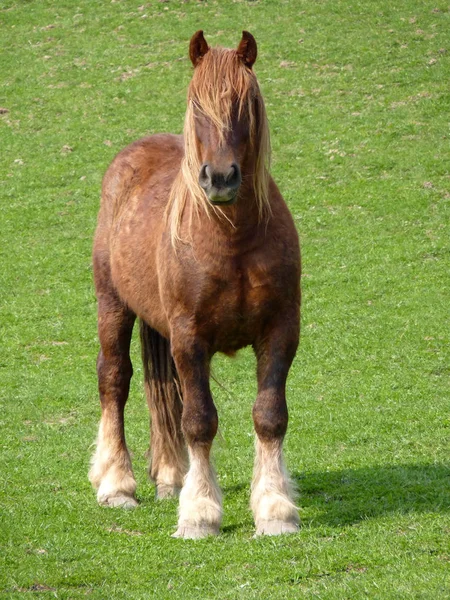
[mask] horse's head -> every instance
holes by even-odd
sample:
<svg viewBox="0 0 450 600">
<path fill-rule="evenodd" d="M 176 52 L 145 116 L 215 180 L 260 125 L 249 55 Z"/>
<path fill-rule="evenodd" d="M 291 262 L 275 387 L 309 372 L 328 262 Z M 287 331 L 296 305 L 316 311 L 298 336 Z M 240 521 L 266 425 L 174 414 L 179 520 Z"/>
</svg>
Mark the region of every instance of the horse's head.
<svg viewBox="0 0 450 600">
<path fill-rule="evenodd" d="M 197 181 L 209 201 L 215 205 L 226 206 L 236 202 L 243 178 L 254 182 L 264 169 L 268 151 L 268 132 L 264 107 L 256 78 L 252 70 L 257 54 L 256 41 L 250 33 L 244 31 L 237 49 L 210 48 L 200 30 L 192 37 L 190 44 L 190 58 L 195 68 L 188 94 L 188 114 L 185 131 L 186 152 L 191 168 L 196 171 Z"/>
</svg>

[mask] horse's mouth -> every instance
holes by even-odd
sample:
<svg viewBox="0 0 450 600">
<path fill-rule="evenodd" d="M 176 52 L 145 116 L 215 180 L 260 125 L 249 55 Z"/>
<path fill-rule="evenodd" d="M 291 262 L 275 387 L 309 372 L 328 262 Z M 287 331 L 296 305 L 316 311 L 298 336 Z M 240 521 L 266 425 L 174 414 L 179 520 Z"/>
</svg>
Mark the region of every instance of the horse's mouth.
<svg viewBox="0 0 450 600">
<path fill-rule="evenodd" d="M 213 187 L 206 194 L 210 202 L 215 206 L 226 206 L 233 205 L 237 201 L 238 191 L 238 187 L 230 188 L 222 188 Z"/>
<path fill-rule="evenodd" d="M 215 198 L 210 198 L 210 202 L 215 206 L 229 206 L 235 204 L 237 200 L 237 194 L 236 194 L 228 200 L 224 200 Z"/>
</svg>

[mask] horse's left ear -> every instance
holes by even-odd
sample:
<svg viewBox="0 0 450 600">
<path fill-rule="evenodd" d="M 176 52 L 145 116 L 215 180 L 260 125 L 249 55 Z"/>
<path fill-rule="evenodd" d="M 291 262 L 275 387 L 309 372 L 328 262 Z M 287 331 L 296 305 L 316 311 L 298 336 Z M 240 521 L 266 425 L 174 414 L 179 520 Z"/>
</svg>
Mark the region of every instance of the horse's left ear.
<svg viewBox="0 0 450 600">
<path fill-rule="evenodd" d="M 252 67 L 256 60 L 257 56 L 257 46 L 255 38 L 248 31 L 242 31 L 242 38 L 236 52 L 243 62 L 248 68 L 252 68 Z"/>
<path fill-rule="evenodd" d="M 202 30 L 198 30 L 192 37 L 190 41 L 189 55 L 192 63 L 195 67 L 203 56 L 209 51 L 209 47 L 204 37 Z"/>
</svg>

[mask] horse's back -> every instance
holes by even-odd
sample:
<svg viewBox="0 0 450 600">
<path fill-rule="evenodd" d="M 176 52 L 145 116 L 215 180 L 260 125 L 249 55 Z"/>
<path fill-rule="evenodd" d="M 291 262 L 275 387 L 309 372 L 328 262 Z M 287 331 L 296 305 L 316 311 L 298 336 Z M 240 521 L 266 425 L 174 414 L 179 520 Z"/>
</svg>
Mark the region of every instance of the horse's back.
<svg viewBox="0 0 450 600">
<path fill-rule="evenodd" d="M 159 134 L 143 138 L 127 146 L 114 158 L 103 179 L 101 204 L 94 244 L 94 271 L 97 293 L 108 289 L 139 316 L 143 317 L 149 305 L 155 319 L 147 318 L 150 324 L 159 324 L 159 329 L 166 334 L 166 327 L 159 299 L 156 259 L 158 245 L 165 222 L 164 215 L 173 181 L 179 170 L 184 151 L 182 137 L 170 134 Z"/>
<path fill-rule="evenodd" d="M 182 136 L 170 134 L 157 134 L 145 137 L 131 144 L 118 153 L 110 165 L 103 178 L 101 211 L 99 217 L 99 221 L 103 218 L 111 223 L 127 206 L 133 198 L 139 197 L 141 201 L 151 201 L 156 207 L 166 203 L 173 180 L 179 169 L 184 152 L 184 148 Z"/>
</svg>

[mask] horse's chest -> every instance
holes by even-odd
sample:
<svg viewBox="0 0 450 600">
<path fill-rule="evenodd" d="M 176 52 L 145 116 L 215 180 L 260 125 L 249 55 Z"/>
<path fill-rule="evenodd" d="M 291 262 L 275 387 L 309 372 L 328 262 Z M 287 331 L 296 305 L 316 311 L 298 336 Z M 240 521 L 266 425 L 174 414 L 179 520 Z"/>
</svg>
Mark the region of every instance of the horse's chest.
<svg viewBox="0 0 450 600">
<path fill-rule="evenodd" d="M 224 269 L 223 273 L 205 278 L 203 291 L 197 304 L 196 319 L 206 336 L 212 338 L 217 350 L 227 352 L 252 343 L 264 322 L 276 308 L 276 286 L 268 273 L 259 272 L 255 269 L 238 268 L 232 269 Z"/>
<path fill-rule="evenodd" d="M 260 312 L 264 309 L 265 303 L 271 292 L 271 279 L 267 276 L 265 277 L 252 271 L 243 269 L 237 269 L 233 271 L 215 279 L 212 283 L 212 294 L 219 302 L 222 308 L 227 306 L 230 317 L 241 314 L 250 319 L 253 315 L 258 316 Z"/>
</svg>

